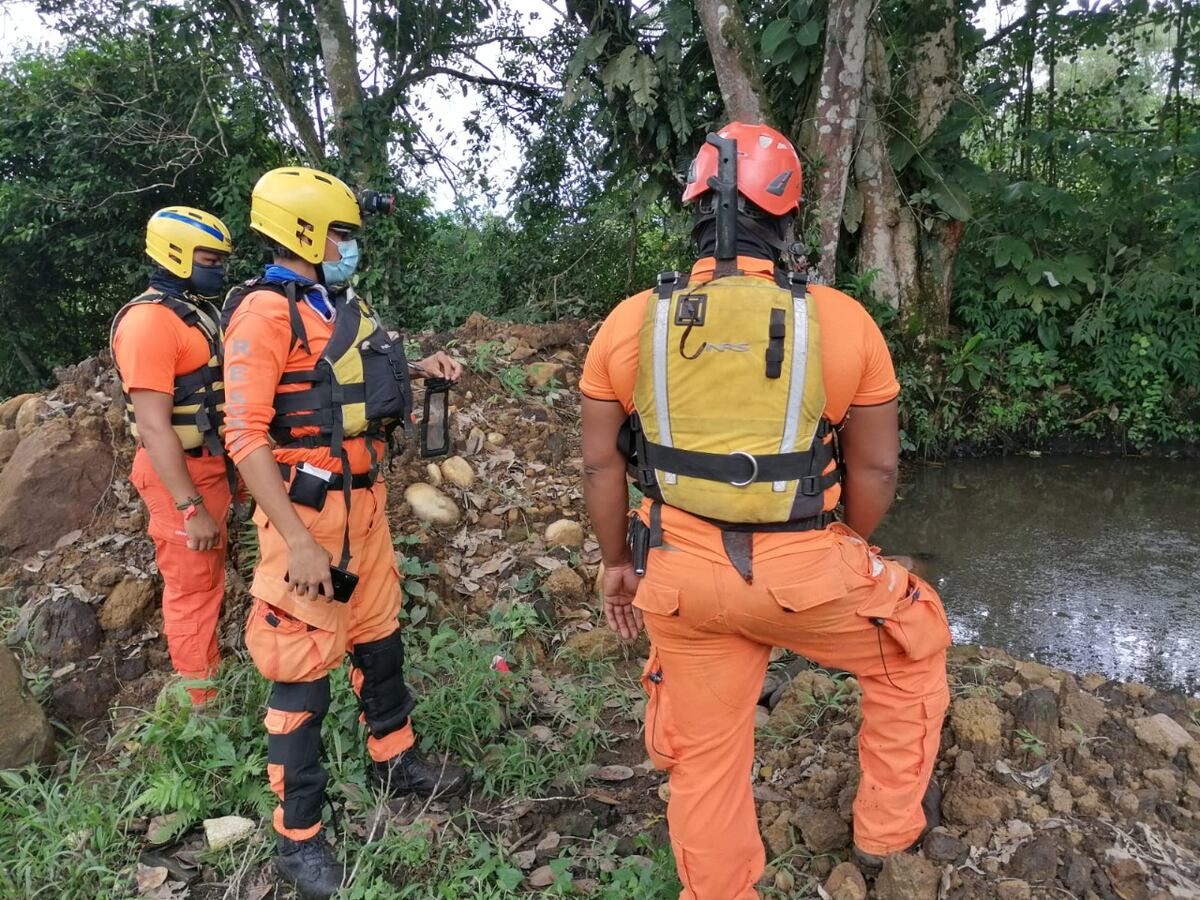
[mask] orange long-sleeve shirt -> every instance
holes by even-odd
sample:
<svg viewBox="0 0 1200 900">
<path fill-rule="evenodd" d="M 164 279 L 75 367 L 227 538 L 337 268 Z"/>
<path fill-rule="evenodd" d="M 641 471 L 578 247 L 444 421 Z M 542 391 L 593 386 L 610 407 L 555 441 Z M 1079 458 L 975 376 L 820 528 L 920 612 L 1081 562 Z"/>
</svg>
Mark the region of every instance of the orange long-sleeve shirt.
<svg viewBox="0 0 1200 900">
<path fill-rule="evenodd" d="M 293 345 L 287 298 L 272 291 L 260 290 L 247 294 L 233 315 L 225 334 L 226 448 L 235 465 L 259 447 L 273 446 L 268 432 L 274 413 L 275 394 L 305 389 L 307 385 L 280 385 L 280 378 L 286 372 L 311 370 L 315 367 L 333 332 L 334 322 L 326 320 L 304 301 L 297 303 L 309 347 L 307 352 L 298 341 Z M 342 463 L 326 447 L 306 448 L 276 448 L 273 453 L 279 462 L 293 464 L 304 462 L 330 471 L 342 472 Z M 369 470 L 372 461 L 365 437 L 346 439 L 345 446 L 352 473 L 359 474 Z M 294 437 L 317 434 L 320 430 L 314 426 L 291 429 Z M 384 442 L 375 440 L 376 458 L 382 458 Z"/>
</svg>

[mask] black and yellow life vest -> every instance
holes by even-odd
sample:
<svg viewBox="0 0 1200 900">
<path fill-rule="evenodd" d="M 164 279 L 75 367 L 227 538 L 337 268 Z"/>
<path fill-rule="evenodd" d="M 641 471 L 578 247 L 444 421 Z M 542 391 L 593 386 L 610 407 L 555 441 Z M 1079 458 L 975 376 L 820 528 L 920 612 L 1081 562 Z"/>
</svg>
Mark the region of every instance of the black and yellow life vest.
<svg viewBox="0 0 1200 900">
<path fill-rule="evenodd" d="M 173 296 L 149 290 L 127 304 L 115 315 L 110 334 L 110 346 L 122 319 L 134 307 L 147 304 L 158 304 L 174 313 L 186 326 L 198 329 L 207 343 L 210 356 L 206 364 L 190 372 L 175 376 L 171 424 L 185 451 L 197 451 L 204 447 L 214 456 L 225 455 L 222 440 L 225 397 L 222 367 L 222 339 L 219 313 L 213 304 L 198 298 Z M 126 415 L 134 439 L 139 438 L 134 409 L 127 387 L 122 381 Z"/>
<path fill-rule="evenodd" d="M 650 299 L 640 332 L 639 365 L 634 395 L 635 410 L 622 439 L 636 481 L 650 497 L 734 531 L 799 531 L 825 527 L 833 517 L 825 512 L 825 491 L 840 479 L 832 424 L 824 417 L 825 397 L 821 359 L 820 324 L 804 278 L 793 274 L 777 283 L 739 273 L 692 285 L 678 272 L 660 275 L 657 296 Z"/>
<path fill-rule="evenodd" d="M 392 338 L 366 301 L 349 291 L 331 299 L 336 312 L 332 334 L 314 369 L 283 373 L 279 385 L 305 385 L 299 390 L 277 392 L 274 399 L 275 414 L 270 425 L 270 436 L 279 447 L 328 447 L 334 456 L 344 456 L 343 441 L 360 436 L 386 438 L 399 426 L 408 423 L 413 406 L 411 384 L 402 340 Z M 295 282 L 278 283 L 253 280 L 230 290 L 221 314 L 225 327 L 243 298 L 256 291 L 267 290 L 287 298 L 293 348 L 298 344 L 309 351 L 307 335 L 299 310 L 297 297 L 310 286 Z M 292 429 L 316 426 L 320 433 L 302 437 L 293 436 Z"/>
</svg>

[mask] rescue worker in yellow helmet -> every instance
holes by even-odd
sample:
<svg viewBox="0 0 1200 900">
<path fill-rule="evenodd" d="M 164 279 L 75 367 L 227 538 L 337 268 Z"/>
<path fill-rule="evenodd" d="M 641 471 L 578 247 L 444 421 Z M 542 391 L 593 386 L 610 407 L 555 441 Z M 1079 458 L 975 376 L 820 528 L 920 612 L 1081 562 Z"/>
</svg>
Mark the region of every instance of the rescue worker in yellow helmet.
<svg viewBox="0 0 1200 900">
<path fill-rule="evenodd" d="M 120 309 L 112 325 L 111 345 L 125 395 L 128 422 L 138 442 L 130 477 L 149 511 L 149 533 L 155 542 L 157 563 L 163 578 L 163 628 L 174 668 L 183 678 L 197 683 L 215 674 L 219 661 L 216 632 L 224 590 L 224 568 L 231 487 L 221 436 L 223 405 L 219 312 L 212 302 L 224 293 L 225 262 L 232 249 L 229 229 L 213 214 L 186 207 L 168 207 L 153 214 L 146 228 L 146 253 L 154 263 L 147 290 Z M 198 684 L 188 688 L 193 704 L 202 704 L 213 696 L 210 687 Z"/>
<path fill-rule="evenodd" d="M 368 731 L 369 783 L 389 793 L 447 797 L 467 787 L 466 771 L 452 764 L 426 761 L 416 752 L 410 718 L 415 702 L 404 681 L 402 644 L 398 623 L 401 592 L 386 513 L 387 492 L 378 470 L 391 432 L 408 420 L 412 406 L 409 377 L 459 378 L 461 365 L 440 352 L 410 367 L 401 341 L 384 329 L 370 307 L 347 286 L 359 258 L 354 234 L 361 225 L 359 200 L 341 180 L 313 169 L 296 167 L 271 170 L 256 183 L 251 200 L 251 227 L 266 241 L 273 258 L 261 278 L 230 292 L 223 311 L 228 323 L 225 375 L 229 400 L 226 445 L 258 504 L 259 561 L 251 588 L 254 601 L 246 628 L 246 644 L 259 671 L 274 683 L 265 722 L 269 737 L 268 775 L 279 802 L 274 818 L 279 855 L 276 868 L 306 897 L 330 897 L 342 883 L 343 871 L 319 831 L 327 774 L 322 766 L 321 723 L 330 703 L 330 674 L 351 654 L 351 678 Z"/>
</svg>

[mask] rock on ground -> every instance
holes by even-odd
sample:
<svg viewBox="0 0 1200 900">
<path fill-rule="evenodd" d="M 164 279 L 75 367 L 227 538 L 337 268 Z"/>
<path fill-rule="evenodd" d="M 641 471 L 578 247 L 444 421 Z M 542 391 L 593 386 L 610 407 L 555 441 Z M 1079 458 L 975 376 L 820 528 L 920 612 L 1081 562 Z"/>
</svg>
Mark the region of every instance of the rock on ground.
<svg viewBox="0 0 1200 900">
<path fill-rule="evenodd" d="M 584 581 L 574 570 L 567 566 L 563 566 L 551 572 L 543 584 L 550 597 L 557 601 L 573 604 L 581 602 L 584 598 L 585 590 Z"/>
<path fill-rule="evenodd" d="M 117 686 L 111 665 L 104 663 L 90 670 L 77 671 L 55 685 L 51 691 L 50 706 L 55 717 L 71 723 L 78 724 L 102 720 L 107 716 L 110 702 L 117 691 Z"/>
<path fill-rule="evenodd" d="M 22 438 L 26 437 L 36 430 L 41 419 L 50 412 L 50 407 L 41 396 L 34 395 L 20 406 L 14 421 L 14 427 Z"/>
<path fill-rule="evenodd" d="M 845 848 L 850 843 L 850 828 L 836 812 L 829 809 L 805 810 L 798 823 L 805 845 L 815 854 L 824 854 Z"/>
<path fill-rule="evenodd" d="M 937 869 L 923 857 L 909 853 L 897 853 L 887 856 L 875 885 L 876 897 L 880 900 L 936 900 L 940 883 L 940 875 Z"/>
<path fill-rule="evenodd" d="M 433 486 L 423 483 L 416 483 L 408 486 L 405 491 L 405 499 L 412 509 L 413 514 L 418 520 L 430 522 L 434 524 L 448 526 L 458 524 L 461 514 L 459 508 L 449 497 Z"/>
<path fill-rule="evenodd" d="M 784 735 L 793 735 L 806 731 L 811 726 L 814 708 L 822 699 L 832 696 L 837 690 L 836 684 L 823 672 L 810 670 L 801 672 L 783 687 L 778 700 L 774 702 L 770 720 L 770 725 Z"/>
<path fill-rule="evenodd" d="M 20 442 L 20 435 L 14 430 L 6 429 L 0 431 L 0 471 L 4 467 L 11 458 Z"/>
<path fill-rule="evenodd" d="M 1076 691 L 1068 694 L 1060 707 L 1060 723 L 1063 728 L 1069 730 L 1078 725 L 1087 736 L 1095 736 L 1108 714 L 1104 702 L 1092 695 L 1083 691 Z"/>
<path fill-rule="evenodd" d="M 955 701 L 951 707 L 950 723 L 959 747 L 971 751 L 978 762 L 993 762 L 1001 756 L 1003 717 L 999 708 L 992 701 L 982 698 L 972 697 Z"/>
<path fill-rule="evenodd" d="M 216 850 L 231 846 L 244 840 L 253 834 L 256 829 L 256 825 L 252 820 L 237 816 L 226 816 L 217 818 L 205 819 L 203 823 L 206 839 L 210 849 Z"/>
<path fill-rule="evenodd" d="M 26 691 L 21 670 L 13 653 L 6 647 L 0 645 L 0 769 L 19 768 L 33 762 L 45 762 L 53 745 L 53 733 L 44 711 Z"/>
<path fill-rule="evenodd" d="M 575 521 L 567 519 L 560 519 L 550 524 L 547 528 L 545 534 L 545 540 L 548 545 L 555 545 L 576 548 L 583 546 L 584 534 L 582 525 Z"/>
<path fill-rule="evenodd" d="M 833 900 L 867 900 L 867 887 L 864 878 L 859 869 L 849 862 L 843 862 L 834 868 L 825 883 L 824 887 L 826 891 Z"/>
<path fill-rule="evenodd" d="M 71 596 L 46 602 L 36 613 L 33 625 L 33 647 L 38 655 L 54 661 L 73 661 L 89 656 L 99 648 L 102 640 L 102 632 L 95 613 L 89 605 Z"/>
<path fill-rule="evenodd" d="M 20 555 L 52 547 L 62 535 L 88 525 L 112 475 L 112 448 L 104 442 L 83 436 L 64 418 L 40 426 L 21 442 L 0 475 L 0 555 Z"/>
<path fill-rule="evenodd" d="M 445 480 L 461 488 L 470 489 L 475 483 L 475 473 L 473 468 L 467 460 L 460 456 L 455 456 L 442 461 L 440 468 L 441 473 Z"/>
<path fill-rule="evenodd" d="M 578 632 L 570 636 L 564 647 L 565 651 L 574 653 L 584 660 L 595 661 L 621 656 L 621 638 L 609 628 L 601 626 L 588 631 Z"/>
<path fill-rule="evenodd" d="M 99 618 L 100 627 L 105 631 L 124 631 L 132 629 L 141 624 L 155 599 L 157 592 L 153 583 L 146 579 L 126 578 L 117 584 L 101 608 Z"/>
<path fill-rule="evenodd" d="M 0 428 L 7 429 L 15 429 L 17 416 L 22 406 L 29 400 L 38 395 L 31 393 L 24 393 L 12 397 L 0 404 Z"/>
<path fill-rule="evenodd" d="M 1160 713 L 1149 717 L 1137 720 L 1132 723 L 1134 731 L 1140 741 L 1169 758 L 1173 758 L 1183 749 L 1195 742 L 1188 732 L 1173 719 L 1164 714 Z"/>
</svg>

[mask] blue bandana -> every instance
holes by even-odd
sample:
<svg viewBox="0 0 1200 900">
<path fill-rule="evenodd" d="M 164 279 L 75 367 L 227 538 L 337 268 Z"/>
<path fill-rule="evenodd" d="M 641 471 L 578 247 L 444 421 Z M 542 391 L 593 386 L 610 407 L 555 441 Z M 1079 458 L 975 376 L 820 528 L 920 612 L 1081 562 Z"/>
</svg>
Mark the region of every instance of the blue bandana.
<svg viewBox="0 0 1200 900">
<path fill-rule="evenodd" d="M 332 319 L 334 315 L 334 306 L 323 287 L 317 284 L 311 279 L 294 272 L 287 267 L 275 264 L 268 264 L 264 271 L 263 282 L 281 284 L 291 281 L 303 285 L 311 286 L 303 295 L 306 302 L 320 315 L 327 321 Z"/>
</svg>

